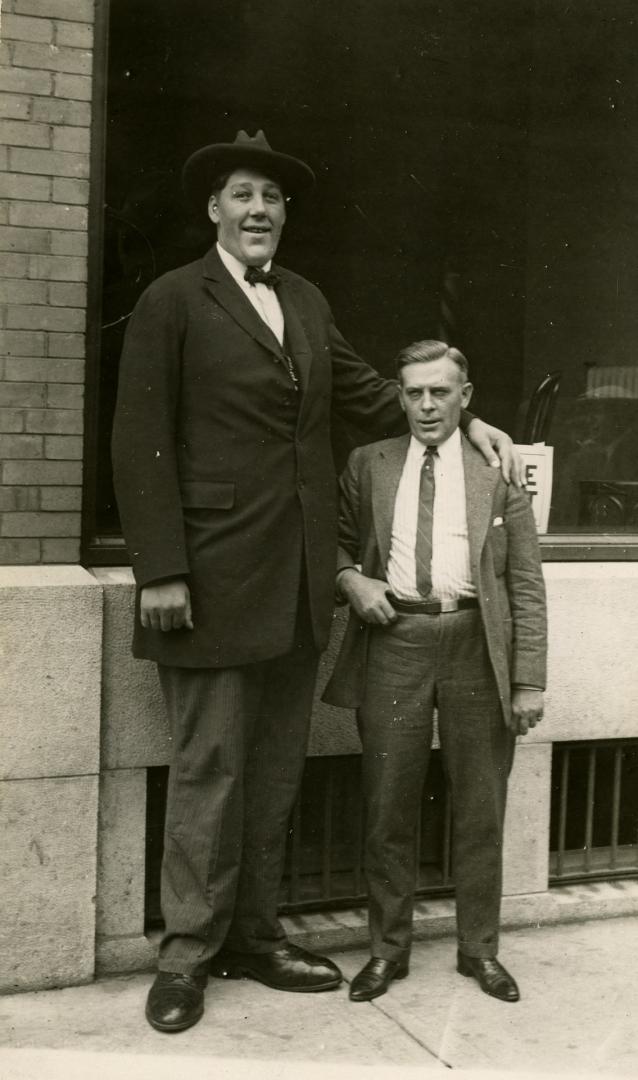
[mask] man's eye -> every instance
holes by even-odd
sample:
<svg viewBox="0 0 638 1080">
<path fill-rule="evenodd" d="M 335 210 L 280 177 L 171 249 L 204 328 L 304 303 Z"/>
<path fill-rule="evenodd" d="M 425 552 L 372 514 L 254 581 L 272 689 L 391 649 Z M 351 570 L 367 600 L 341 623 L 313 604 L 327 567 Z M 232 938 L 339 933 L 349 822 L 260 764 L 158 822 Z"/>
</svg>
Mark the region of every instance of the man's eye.
<svg viewBox="0 0 638 1080">
<path fill-rule="evenodd" d="M 278 203 L 282 202 L 282 196 L 276 192 L 268 193 L 264 196 L 268 201 L 274 203 Z"/>
</svg>

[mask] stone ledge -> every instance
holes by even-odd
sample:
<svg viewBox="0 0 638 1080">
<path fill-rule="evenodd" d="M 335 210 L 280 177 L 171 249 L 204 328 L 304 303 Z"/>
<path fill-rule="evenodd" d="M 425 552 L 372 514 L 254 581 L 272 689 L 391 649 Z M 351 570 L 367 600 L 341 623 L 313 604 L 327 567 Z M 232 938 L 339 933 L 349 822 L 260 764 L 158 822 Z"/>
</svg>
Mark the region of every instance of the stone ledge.
<svg viewBox="0 0 638 1080">
<path fill-rule="evenodd" d="M 501 923 L 502 930 L 618 917 L 638 914 L 638 880 L 611 881 L 574 886 L 561 886 L 542 893 L 503 897 Z M 361 907 L 348 911 L 286 917 L 282 920 L 289 936 L 296 944 L 321 952 L 365 946 L 368 942 L 367 910 Z M 414 938 L 420 941 L 456 934 L 455 906 L 453 898 L 443 898 L 429 901 L 423 900 L 416 902 L 414 917 Z"/>
<path fill-rule="evenodd" d="M 542 893 L 503 898 L 501 926 L 504 931 L 522 928 L 638 915 L 638 880 L 622 880 L 574 886 L 561 886 Z M 296 944 L 322 954 L 349 949 L 365 947 L 369 942 L 366 907 L 358 907 L 350 910 L 283 917 L 282 922 L 290 940 Z M 97 972 L 102 975 L 150 969 L 154 966 L 161 933 L 153 931 L 146 936 L 97 938 Z M 454 899 L 449 898 L 418 901 L 415 906 L 414 940 L 430 940 L 454 935 L 456 931 Z"/>
<path fill-rule="evenodd" d="M 52 565 L 0 565 L 0 589 L 22 589 L 62 587 L 80 587 L 99 588 L 100 584 L 92 573 L 77 565 Z"/>
<path fill-rule="evenodd" d="M 96 937 L 96 975 L 119 974 L 135 971 L 151 970 L 155 965 L 159 940 L 159 934 L 153 934 L 148 936 L 140 935 L 113 937 Z"/>
</svg>

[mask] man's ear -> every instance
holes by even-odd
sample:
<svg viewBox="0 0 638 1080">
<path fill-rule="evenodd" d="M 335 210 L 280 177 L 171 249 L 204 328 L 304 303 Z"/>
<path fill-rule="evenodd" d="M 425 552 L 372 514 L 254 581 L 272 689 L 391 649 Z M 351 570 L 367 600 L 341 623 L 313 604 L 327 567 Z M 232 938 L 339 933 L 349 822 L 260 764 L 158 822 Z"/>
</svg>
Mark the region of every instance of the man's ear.
<svg viewBox="0 0 638 1080">
<path fill-rule="evenodd" d="M 467 408 L 472 396 L 474 388 L 472 382 L 464 382 L 462 389 L 462 402 L 463 408 Z"/>
<path fill-rule="evenodd" d="M 207 210 L 209 218 L 213 223 L 218 224 L 220 219 L 217 204 L 217 199 L 215 195 L 213 195 L 209 198 Z"/>
<path fill-rule="evenodd" d="M 402 383 L 400 379 L 398 379 L 396 384 L 399 401 L 401 408 L 405 414 L 405 406 L 402 395 Z"/>
</svg>

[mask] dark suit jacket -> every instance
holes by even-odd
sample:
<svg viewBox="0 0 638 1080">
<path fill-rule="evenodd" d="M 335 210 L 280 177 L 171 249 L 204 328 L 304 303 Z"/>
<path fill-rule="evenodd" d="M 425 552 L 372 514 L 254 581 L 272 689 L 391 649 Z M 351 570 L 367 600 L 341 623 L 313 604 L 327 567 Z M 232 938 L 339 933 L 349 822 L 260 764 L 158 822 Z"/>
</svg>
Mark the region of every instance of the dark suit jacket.
<svg viewBox="0 0 638 1080">
<path fill-rule="evenodd" d="M 546 618 L 544 581 L 534 520 L 527 495 L 503 481 L 499 470 L 490 467 L 464 437 L 462 441 L 471 565 L 489 652 L 505 718 L 510 715 L 512 682 L 544 688 L 546 675 Z M 390 548 L 395 499 L 408 448 L 409 435 L 359 448 L 353 452 L 341 480 L 338 567 L 361 563 L 364 575 L 383 580 Z M 367 628 L 352 612 L 333 674 L 323 696 L 331 704 L 354 708 L 361 703 L 366 674 Z"/>
<path fill-rule="evenodd" d="M 144 631 L 136 618 L 134 652 L 138 656 L 180 666 L 233 666 L 280 656 L 291 647 L 304 553 L 314 635 L 318 648 L 325 646 L 331 624 L 336 548 L 336 482 L 330 444 L 330 408 L 377 437 L 405 429 L 394 387 L 361 361 L 336 329 L 326 300 L 313 284 L 277 265 L 283 284 L 277 289 L 285 318 L 287 345 L 301 378 L 299 409 L 283 367 L 281 347 L 223 265 L 214 247 L 205 258 L 162 276 L 143 294 L 130 321 L 123 350 L 113 442 L 114 481 L 124 530 L 138 586 L 174 576 L 187 576 L 191 586 L 195 630 Z"/>
</svg>

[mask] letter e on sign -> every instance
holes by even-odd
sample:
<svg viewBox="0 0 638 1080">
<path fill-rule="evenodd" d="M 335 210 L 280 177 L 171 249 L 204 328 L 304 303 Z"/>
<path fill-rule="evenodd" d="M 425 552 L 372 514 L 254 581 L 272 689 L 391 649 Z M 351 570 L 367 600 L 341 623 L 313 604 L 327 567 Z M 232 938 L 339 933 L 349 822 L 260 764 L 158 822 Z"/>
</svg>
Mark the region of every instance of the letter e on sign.
<svg viewBox="0 0 638 1080">
<path fill-rule="evenodd" d="M 527 493 L 533 498 L 538 495 L 538 465 L 535 463 L 526 463 L 525 468 L 525 480 Z"/>
</svg>

